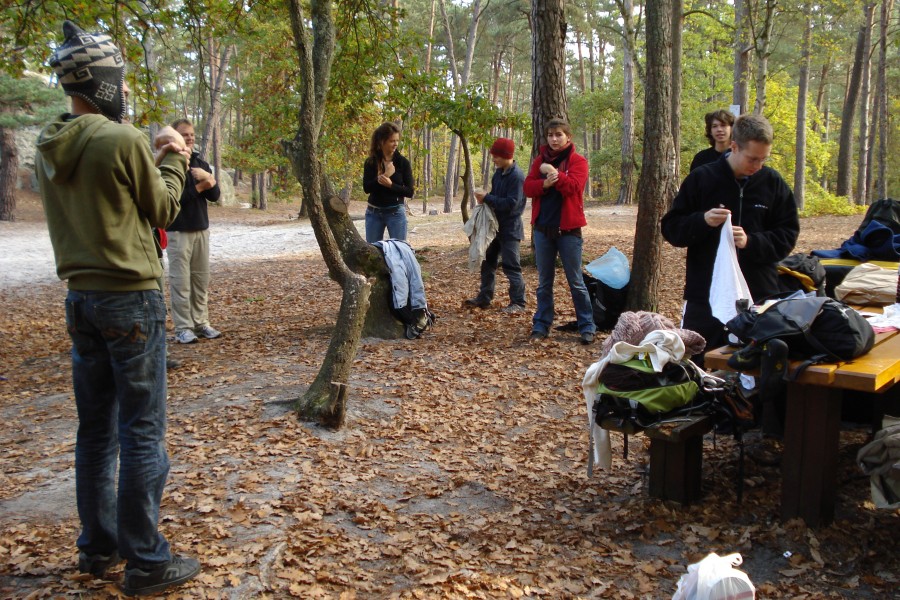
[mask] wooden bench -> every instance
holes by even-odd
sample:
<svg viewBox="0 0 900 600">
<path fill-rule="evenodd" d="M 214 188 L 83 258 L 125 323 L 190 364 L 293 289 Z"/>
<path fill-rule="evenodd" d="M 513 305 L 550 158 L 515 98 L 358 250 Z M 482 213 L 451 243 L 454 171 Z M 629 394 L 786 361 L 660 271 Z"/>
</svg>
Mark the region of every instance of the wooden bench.
<svg viewBox="0 0 900 600">
<path fill-rule="evenodd" d="M 702 447 L 703 435 L 711 430 L 714 424 L 714 419 L 707 415 L 682 416 L 675 420 L 643 429 L 628 424 L 621 428 L 618 419 L 612 418 L 604 419 L 600 425 L 605 429 L 631 435 L 642 432 L 650 439 L 649 492 L 651 497 L 666 500 L 672 500 L 687 505 L 700 498 L 702 477 Z"/>
<path fill-rule="evenodd" d="M 836 482 L 842 402 L 845 390 L 876 394 L 876 411 L 883 409 L 887 402 L 896 402 L 900 393 L 900 386 L 895 385 L 900 381 L 900 335 L 893 331 L 876 335 L 875 345 L 869 353 L 850 361 L 811 365 L 796 380 L 787 383 L 787 406 L 784 431 L 784 448 L 782 460 L 782 484 L 781 517 L 785 520 L 801 516 L 809 526 L 827 525 L 833 520 L 836 497 Z M 726 346 L 705 354 L 705 366 L 710 369 L 728 369 L 727 360 L 736 348 Z M 879 308 L 864 307 L 865 311 L 880 312 Z M 798 363 L 792 362 L 792 372 Z"/>
</svg>

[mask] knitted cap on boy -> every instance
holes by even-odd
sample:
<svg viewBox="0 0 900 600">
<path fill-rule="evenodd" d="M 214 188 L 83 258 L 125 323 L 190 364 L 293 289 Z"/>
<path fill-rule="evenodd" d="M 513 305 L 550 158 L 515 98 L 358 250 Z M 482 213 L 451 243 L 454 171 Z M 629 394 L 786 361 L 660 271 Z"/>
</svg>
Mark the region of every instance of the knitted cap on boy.
<svg viewBox="0 0 900 600">
<path fill-rule="evenodd" d="M 101 113 L 112 120 L 121 122 L 126 114 L 126 105 L 123 90 L 125 67 L 121 53 L 108 35 L 102 34 L 88 34 L 71 21 L 66 20 L 63 25 L 64 42 L 49 59 L 49 66 L 53 68 L 66 95 L 81 97 Z"/>
<path fill-rule="evenodd" d="M 500 158 L 511 159 L 514 157 L 515 144 L 513 140 L 506 138 L 497 138 L 492 145 L 489 151 L 491 154 Z"/>
</svg>

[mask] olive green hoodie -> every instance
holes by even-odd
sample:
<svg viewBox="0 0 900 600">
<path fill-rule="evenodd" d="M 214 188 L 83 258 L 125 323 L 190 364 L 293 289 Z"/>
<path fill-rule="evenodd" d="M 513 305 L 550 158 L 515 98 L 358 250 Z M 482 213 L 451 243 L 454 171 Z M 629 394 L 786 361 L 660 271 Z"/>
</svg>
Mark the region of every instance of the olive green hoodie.
<svg viewBox="0 0 900 600">
<path fill-rule="evenodd" d="M 75 116 L 63 115 L 43 130 L 38 139 L 35 166 L 60 280 L 68 280 L 69 289 L 85 291 L 132 291 L 158 289 L 157 279 L 162 272 L 151 227 L 166 228 L 178 215 L 187 166 L 186 158 L 176 153 L 167 153 L 157 169 L 145 135 L 130 125 L 115 123 L 98 113 Z"/>
</svg>

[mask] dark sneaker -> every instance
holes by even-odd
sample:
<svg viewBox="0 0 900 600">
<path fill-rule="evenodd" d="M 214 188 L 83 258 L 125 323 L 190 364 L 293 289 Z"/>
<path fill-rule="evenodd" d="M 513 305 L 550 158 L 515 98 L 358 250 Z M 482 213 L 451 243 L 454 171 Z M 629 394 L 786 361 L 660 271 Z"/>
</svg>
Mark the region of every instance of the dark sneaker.
<svg viewBox="0 0 900 600">
<path fill-rule="evenodd" d="M 548 337 L 548 335 L 546 332 L 536 331 L 532 331 L 530 336 L 529 341 L 533 343 L 538 343 L 542 341 Z"/>
<path fill-rule="evenodd" d="M 501 312 L 507 314 L 515 314 L 525 312 L 525 306 L 518 304 L 510 303 L 509 305 L 501 309 Z"/>
<path fill-rule="evenodd" d="M 476 307 L 481 309 L 485 309 L 491 306 L 491 301 L 486 300 L 475 297 L 477 298 L 468 299 L 464 301 L 464 305 L 471 307 Z"/>
<path fill-rule="evenodd" d="M 101 579 L 105 576 L 107 570 L 119 563 L 121 559 L 118 553 L 114 551 L 111 555 L 89 555 L 84 552 L 79 552 L 79 565 L 78 563 L 79 572 L 85 574 L 90 574 L 96 578 Z"/>
<path fill-rule="evenodd" d="M 123 592 L 129 596 L 154 594 L 170 587 L 178 585 L 188 581 L 197 575 L 200 571 L 200 562 L 193 558 L 178 556 L 173 556 L 171 560 L 155 569 L 148 571 L 136 568 L 126 569 L 123 584 Z"/>
<path fill-rule="evenodd" d="M 594 332 L 585 332 L 580 334 L 580 338 L 581 344 L 586 345 L 592 344 L 594 340 Z"/>
</svg>

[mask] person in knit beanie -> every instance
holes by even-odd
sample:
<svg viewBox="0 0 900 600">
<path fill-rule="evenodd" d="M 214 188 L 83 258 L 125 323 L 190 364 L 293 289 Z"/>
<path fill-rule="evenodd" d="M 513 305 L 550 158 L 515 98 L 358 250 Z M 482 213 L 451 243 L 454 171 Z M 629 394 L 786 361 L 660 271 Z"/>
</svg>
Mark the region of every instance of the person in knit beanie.
<svg viewBox="0 0 900 600">
<path fill-rule="evenodd" d="M 525 286 L 520 261 L 520 244 L 525 234 L 521 218 L 526 202 L 523 192 L 524 174 L 514 160 L 515 142 L 507 138 L 497 138 L 489 150 L 496 170 L 492 178 L 490 194 L 480 189 L 475 191 L 476 203 L 488 206 L 494 212 L 498 222 L 498 232 L 487 248 L 480 268 L 481 282 L 479 293 L 475 297 L 464 301 L 467 305 L 484 309 L 491 305 L 494 294 L 497 267 L 501 265 L 509 283 L 509 304 L 501 310 L 509 315 L 525 311 Z"/>
<path fill-rule="evenodd" d="M 75 441 L 75 497 L 81 528 L 77 541 L 79 572 L 100 578 L 124 560 L 123 592 L 127 595 L 152 594 L 189 580 L 200 572 L 199 560 L 172 554 L 167 538 L 159 531 L 160 505 L 170 465 L 166 447 L 166 304 L 158 281 L 162 273 L 152 229 L 168 227 L 178 214 L 190 154 L 179 131 L 165 126 L 154 139 L 155 156 L 144 132 L 124 122 L 127 90 L 122 56 L 106 34 L 87 34 L 69 20 L 63 26 L 65 40 L 50 60 L 71 103 L 71 112 L 58 116 L 41 131 L 36 144 L 35 169 L 59 277 L 69 286 L 65 301 L 66 327 L 71 343 L 73 393 L 79 421 Z"/>
</svg>

